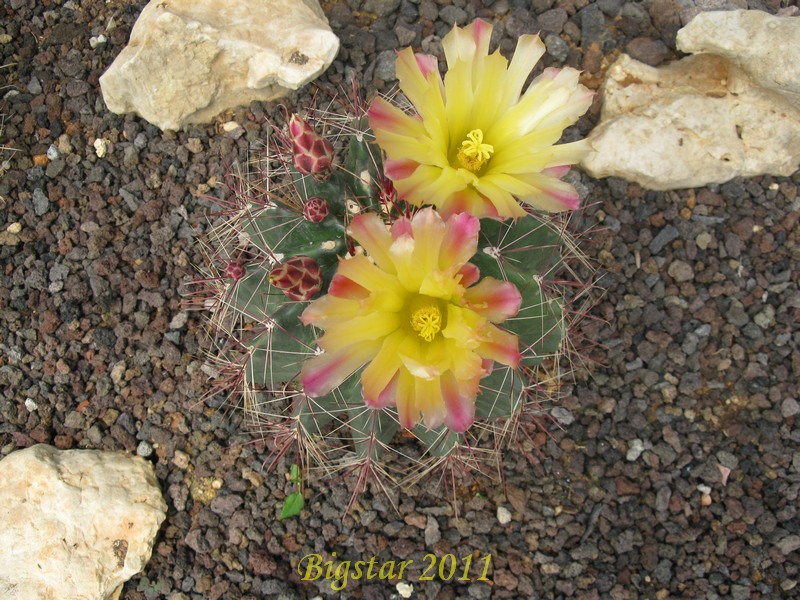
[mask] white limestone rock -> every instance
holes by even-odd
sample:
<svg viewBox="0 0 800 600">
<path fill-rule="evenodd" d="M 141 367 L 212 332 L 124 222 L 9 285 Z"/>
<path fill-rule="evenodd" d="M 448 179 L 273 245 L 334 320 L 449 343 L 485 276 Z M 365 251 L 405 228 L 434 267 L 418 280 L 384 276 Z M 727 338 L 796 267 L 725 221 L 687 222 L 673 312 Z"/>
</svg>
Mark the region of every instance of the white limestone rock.
<svg viewBox="0 0 800 600">
<path fill-rule="evenodd" d="M 123 454 L 90 450 L 59 450 L 51 446 L 41 444 L 10 454 L 0 462 L 0 596 L 5 600 L 41 600 L 70 598 L 88 600 L 118 598 L 124 582 L 143 569 L 151 554 L 155 536 L 166 515 L 166 507 L 151 464 L 141 459 Z"/>
<path fill-rule="evenodd" d="M 208 122 L 220 112 L 256 100 L 268 101 L 285 95 L 314 79 L 328 67 L 338 51 L 339 40 L 331 30 L 317 0 L 152 0 L 142 12 L 132 30 L 129 43 L 99 80 L 104 99 L 110 111 L 119 114 L 134 112 L 162 129 L 179 129 L 188 124 Z"/>
<path fill-rule="evenodd" d="M 748 65 L 746 70 L 726 58 L 710 54 L 697 54 L 657 69 L 623 55 L 611 66 L 602 90 L 604 101 L 600 122 L 588 137 L 594 149 L 582 162 L 584 169 L 594 177 L 618 176 L 636 182 L 649 189 L 662 190 L 698 187 L 713 183 L 722 183 L 738 176 L 748 177 L 764 174 L 789 176 L 800 167 L 800 104 L 791 88 L 798 83 L 783 80 L 775 73 L 761 69 L 750 70 L 758 61 L 740 57 L 737 64 Z M 784 53 L 794 55 L 794 63 L 800 66 L 800 49 L 783 45 L 769 48 L 768 38 L 752 34 L 764 44 L 741 42 L 736 52 L 751 51 L 752 56 Z M 696 29 L 718 41 L 734 33 L 730 30 L 726 33 L 703 26 Z M 702 47 L 696 32 L 690 37 L 697 48 Z M 730 11 L 707 14 L 728 15 Z"/>
<path fill-rule="evenodd" d="M 688 54 L 712 54 L 723 57 L 745 71 L 759 85 L 787 96 L 794 105 L 800 107 L 800 20 L 796 17 L 777 17 L 758 10 L 736 10 L 732 11 L 717 11 L 700 13 L 677 33 L 677 48 Z"/>
</svg>

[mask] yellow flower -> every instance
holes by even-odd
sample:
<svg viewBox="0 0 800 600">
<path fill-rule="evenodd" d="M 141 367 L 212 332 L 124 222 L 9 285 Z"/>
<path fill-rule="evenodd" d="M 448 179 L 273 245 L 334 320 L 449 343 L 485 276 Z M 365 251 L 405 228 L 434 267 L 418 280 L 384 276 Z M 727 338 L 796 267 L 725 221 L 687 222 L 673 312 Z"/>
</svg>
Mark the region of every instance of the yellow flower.
<svg viewBox="0 0 800 600">
<path fill-rule="evenodd" d="M 402 198 L 417 206 L 433 204 L 445 217 L 463 211 L 478 217 L 518 217 L 527 214 L 516 200 L 542 210 L 555 211 L 578 208 L 578 196 L 573 187 L 559 179 L 590 149 L 586 141 L 555 145 L 566 127 L 574 123 L 590 106 L 592 93 L 578 82 L 578 72 L 571 68 L 544 70 L 522 94 L 526 79 L 545 50 L 539 36 L 521 35 L 511 64 L 497 52 L 488 54 L 492 26 L 479 19 L 464 29 L 455 27 L 442 41 L 449 70 L 442 81 L 435 56 L 414 54 L 409 47 L 398 53 L 397 74 L 403 91 L 418 113 L 411 117 L 385 99 L 375 98 L 369 109 L 370 125 L 387 157 L 385 170 Z"/>
<path fill-rule="evenodd" d="M 463 432 L 472 424 L 480 379 L 489 374 L 495 361 L 516 368 L 520 359 L 517 337 L 496 325 L 517 314 L 522 299 L 515 285 L 488 277 L 480 281 L 478 269 L 468 261 L 477 251 L 479 220 L 465 213 L 453 215 L 446 222 L 432 207 L 418 211 L 411 219 L 400 218 L 389 229 L 378 215 L 365 213 L 355 217 L 347 230 L 366 252 L 340 262 L 327 294 L 308 305 L 300 320 L 326 331 L 316 342 L 323 352 L 305 361 L 300 376 L 305 393 L 313 397 L 327 394 L 366 364 L 360 376 L 364 402 L 374 408 L 396 405 L 401 425 L 410 429 L 422 418 L 429 429 L 444 423 L 453 431 Z"/>
</svg>

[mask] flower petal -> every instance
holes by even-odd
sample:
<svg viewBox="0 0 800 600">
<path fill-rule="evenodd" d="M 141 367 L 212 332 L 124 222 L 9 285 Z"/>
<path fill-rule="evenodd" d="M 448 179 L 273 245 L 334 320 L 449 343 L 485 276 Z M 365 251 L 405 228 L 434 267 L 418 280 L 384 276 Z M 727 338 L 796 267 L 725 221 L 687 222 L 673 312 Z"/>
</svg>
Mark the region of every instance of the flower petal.
<svg viewBox="0 0 800 600">
<path fill-rule="evenodd" d="M 459 60 L 470 62 L 478 55 L 487 55 L 493 28 L 491 24 L 477 18 L 474 22 L 464 28 L 454 27 L 442 40 L 442 45 L 445 53 L 448 69 L 452 69 Z"/>
<path fill-rule="evenodd" d="M 341 274 L 337 273 L 332 279 L 328 291 L 328 295 L 348 299 L 364 299 L 368 297 L 371 292 L 367 289 Z"/>
<path fill-rule="evenodd" d="M 329 393 L 347 379 L 350 375 L 373 357 L 379 351 L 380 343 L 374 341 L 355 345 L 334 353 L 325 353 L 310 358 L 305 361 L 301 371 L 300 378 L 305 394 L 311 397 L 318 397 Z"/>
<path fill-rule="evenodd" d="M 566 210 L 575 210 L 579 205 L 579 195 L 573 186 L 563 181 L 538 173 L 527 173 L 514 176 L 502 174 L 492 175 L 490 179 L 494 184 L 517 197 L 522 201 L 544 211 L 554 212 Z"/>
<path fill-rule="evenodd" d="M 383 270 L 390 273 L 394 273 L 394 264 L 389 255 L 389 249 L 392 243 L 392 237 L 381 217 L 373 213 L 363 213 L 355 216 L 348 227 L 348 232 L 364 249 L 369 257 Z"/>
<path fill-rule="evenodd" d="M 478 267 L 471 263 L 466 263 L 461 268 L 458 274 L 461 275 L 461 285 L 465 287 L 469 287 L 478 281 L 480 276 L 480 271 Z"/>
<path fill-rule="evenodd" d="M 518 313 L 521 303 L 521 294 L 515 285 L 509 282 L 500 281 L 492 277 L 487 276 L 477 284 L 467 289 L 463 295 L 469 308 L 494 323 L 502 322 Z"/>
<path fill-rule="evenodd" d="M 495 361 L 513 368 L 517 368 L 521 359 L 519 348 L 518 337 L 493 325 L 489 325 L 486 330 L 485 340 L 476 351 L 483 357 L 491 359 Z"/>
<path fill-rule="evenodd" d="M 478 219 L 466 213 L 461 213 L 450 217 L 447 221 L 439 253 L 438 267 L 443 270 L 455 266 L 461 267 L 476 253 L 480 228 L 480 224 Z"/>
<path fill-rule="evenodd" d="M 377 354 L 365 368 L 361 376 L 361 381 L 364 399 L 367 404 L 377 408 L 385 399 L 381 400 L 381 396 L 396 377 L 398 370 L 403 366 L 398 354 L 398 350 L 406 335 L 404 331 L 397 331 L 386 338 Z"/>
<path fill-rule="evenodd" d="M 451 371 L 447 371 L 442 376 L 440 380 L 441 386 L 441 394 L 446 410 L 446 424 L 449 429 L 457 433 L 462 433 L 468 429 L 473 423 L 475 411 L 475 396 L 470 397 L 463 395 L 456 379 Z"/>
<path fill-rule="evenodd" d="M 406 48 L 398 52 L 396 64 L 396 74 L 402 90 L 416 109 L 423 119 L 423 126 L 433 140 L 443 143 L 446 139 L 446 123 L 443 94 L 444 86 L 438 71 L 425 73 L 420 69 L 420 65 L 411 49 Z"/>
<path fill-rule="evenodd" d="M 425 274 L 439 269 L 439 256 L 440 248 L 446 230 L 446 226 L 440 215 L 432 208 L 428 207 L 416 212 L 411 220 L 411 224 L 415 243 L 414 247 L 413 260 L 417 269 Z"/>
<path fill-rule="evenodd" d="M 419 421 L 420 416 L 415 400 L 415 379 L 406 369 L 401 369 L 398 373 L 398 378 L 396 392 L 396 403 L 400 425 L 408 429 L 412 429 Z"/>
<path fill-rule="evenodd" d="M 423 416 L 423 422 L 428 429 L 434 429 L 441 425 L 445 420 L 446 414 L 446 409 L 442 395 L 442 389 L 439 377 L 430 380 L 418 378 L 415 379 L 415 404 Z"/>
<path fill-rule="evenodd" d="M 364 255 L 358 255 L 348 259 L 340 259 L 337 272 L 338 273 L 371 292 L 386 291 L 391 291 L 398 294 L 402 294 L 405 292 L 395 277 L 390 274 L 383 271 Z"/>
<path fill-rule="evenodd" d="M 326 351 L 333 353 L 347 348 L 353 345 L 368 341 L 381 340 L 396 330 L 400 324 L 399 315 L 395 312 L 388 312 L 370 311 L 369 313 L 343 321 L 327 324 L 325 328 L 325 334 L 317 340 L 317 345 Z"/>
<path fill-rule="evenodd" d="M 300 320 L 305 326 L 310 324 L 321 326 L 330 321 L 345 320 L 353 318 L 359 313 L 360 304 L 355 300 L 336 297 L 330 294 L 321 297 L 315 300 L 308 305 L 300 316 Z"/>
<path fill-rule="evenodd" d="M 500 104 L 505 111 L 518 101 L 526 80 L 537 63 L 545 53 L 545 45 L 539 36 L 526 34 L 519 37 L 512 59 L 507 71 L 505 83 L 502 87 Z"/>
<path fill-rule="evenodd" d="M 368 111 L 368 116 L 370 127 L 378 136 L 384 132 L 396 134 L 414 138 L 425 136 L 426 133 L 421 121 L 406 113 L 385 99 L 380 97 L 376 97 L 371 101 Z"/>
<path fill-rule="evenodd" d="M 394 181 L 411 177 L 414 173 L 416 169 L 420 166 L 420 162 L 410 159 L 389 160 L 384 161 L 384 171 L 385 175 Z"/>
<path fill-rule="evenodd" d="M 484 177 L 474 186 L 478 191 L 485 196 L 494 207 L 498 214 L 507 217 L 523 217 L 527 215 L 525 211 L 519 204 L 509 190 L 502 186 L 498 185 L 496 175 Z"/>
</svg>

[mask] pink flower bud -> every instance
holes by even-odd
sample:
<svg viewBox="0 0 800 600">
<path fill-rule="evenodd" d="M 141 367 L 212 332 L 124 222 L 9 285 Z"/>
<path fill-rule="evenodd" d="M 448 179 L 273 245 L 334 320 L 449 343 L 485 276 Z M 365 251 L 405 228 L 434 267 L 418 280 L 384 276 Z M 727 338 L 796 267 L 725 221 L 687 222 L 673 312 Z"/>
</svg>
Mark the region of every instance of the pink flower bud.
<svg viewBox="0 0 800 600">
<path fill-rule="evenodd" d="M 330 142 L 319 136 L 310 125 L 297 115 L 293 114 L 290 119 L 289 130 L 292 147 L 293 163 L 297 171 L 305 175 L 317 175 L 329 172 L 335 152 Z"/>
<path fill-rule="evenodd" d="M 235 261 L 231 261 L 225 268 L 223 273 L 225 277 L 231 279 L 235 282 L 239 281 L 246 273 L 246 269 L 243 264 Z"/>
<path fill-rule="evenodd" d="M 305 203 L 303 209 L 303 213 L 305 218 L 312 223 L 319 223 L 325 220 L 330 213 L 327 201 L 323 198 L 314 196 L 308 199 Z"/>
<path fill-rule="evenodd" d="M 319 264 L 309 256 L 293 256 L 272 269 L 269 275 L 269 282 L 282 291 L 290 300 L 303 301 L 309 300 L 321 291 L 322 283 L 322 274 Z"/>
</svg>

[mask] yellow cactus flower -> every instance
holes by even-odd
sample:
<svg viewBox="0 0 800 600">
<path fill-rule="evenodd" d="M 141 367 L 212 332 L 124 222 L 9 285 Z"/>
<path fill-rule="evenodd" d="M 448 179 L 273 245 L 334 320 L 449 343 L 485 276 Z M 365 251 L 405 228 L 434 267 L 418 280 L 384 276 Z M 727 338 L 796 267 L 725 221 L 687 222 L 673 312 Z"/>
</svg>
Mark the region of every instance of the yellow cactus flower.
<svg viewBox="0 0 800 600">
<path fill-rule="evenodd" d="M 360 376 L 365 404 L 377 408 L 396 405 L 401 425 L 409 429 L 421 420 L 431 429 L 443 423 L 452 431 L 463 432 L 472 424 L 480 380 L 491 372 L 494 362 L 516 368 L 521 360 L 516 336 L 496 326 L 519 312 L 521 296 L 515 285 L 488 277 L 480 281 L 477 267 L 467 261 L 477 252 L 479 221 L 466 213 L 453 215 L 446 221 L 431 207 L 416 212 L 411 219 L 401 217 L 389 229 L 378 215 L 366 213 L 354 217 L 347 232 L 366 252 L 340 261 L 327 295 L 312 302 L 302 314 L 301 321 L 325 330 L 316 343 L 323 352 L 306 360 L 300 373 L 304 392 L 313 398 L 329 393 L 365 364 Z"/>
<path fill-rule="evenodd" d="M 448 70 L 442 81 L 435 56 L 416 54 L 409 48 L 399 51 L 396 68 L 401 89 L 418 113 L 410 116 L 383 98 L 375 98 L 369 109 L 370 125 L 387 157 L 385 170 L 401 197 L 415 206 L 434 205 L 445 217 L 464 211 L 478 217 L 518 217 L 527 214 L 519 202 L 548 212 L 578 208 L 578 195 L 573 187 L 559 179 L 590 150 L 585 140 L 555 146 L 566 127 L 574 123 L 590 106 L 593 93 L 578 83 L 579 72 L 571 68 L 545 69 L 522 94 L 525 81 L 546 49 L 538 35 L 521 35 L 510 63 L 497 51 L 488 54 L 492 25 L 478 19 L 464 29 L 456 27 L 442 39 Z"/>
</svg>

